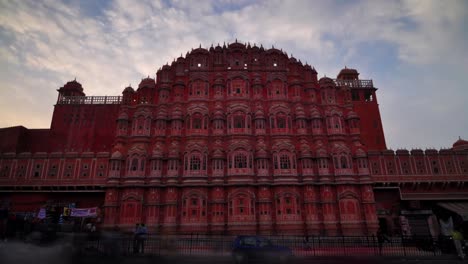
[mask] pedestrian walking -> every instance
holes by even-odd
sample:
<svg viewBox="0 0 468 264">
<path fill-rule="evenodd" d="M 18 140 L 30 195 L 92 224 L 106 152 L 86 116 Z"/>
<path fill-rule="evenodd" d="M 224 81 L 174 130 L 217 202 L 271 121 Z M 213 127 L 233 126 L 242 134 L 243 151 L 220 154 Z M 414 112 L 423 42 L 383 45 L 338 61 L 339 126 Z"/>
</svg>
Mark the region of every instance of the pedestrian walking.
<svg viewBox="0 0 468 264">
<path fill-rule="evenodd" d="M 147 236 L 148 231 L 147 230 L 146 226 L 142 223 L 139 228 L 137 238 L 137 252 L 140 253 L 144 254 L 144 246 Z"/>
<path fill-rule="evenodd" d="M 460 231 L 456 229 L 452 233 L 452 238 L 454 242 L 455 247 L 457 252 L 458 257 L 462 259 L 462 261 L 465 257 L 462 244 L 464 240 L 463 235 Z"/>
<path fill-rule="evenodd" d="M 379 255 L 382 255 L 382 251 L 384 243 L 386 242 L 390 242 L 390 241 L 386 235 L 383 232 L 381 228 L 379 228 L 377 232 L 377 238 L 379 250 Z"/>
</svg>

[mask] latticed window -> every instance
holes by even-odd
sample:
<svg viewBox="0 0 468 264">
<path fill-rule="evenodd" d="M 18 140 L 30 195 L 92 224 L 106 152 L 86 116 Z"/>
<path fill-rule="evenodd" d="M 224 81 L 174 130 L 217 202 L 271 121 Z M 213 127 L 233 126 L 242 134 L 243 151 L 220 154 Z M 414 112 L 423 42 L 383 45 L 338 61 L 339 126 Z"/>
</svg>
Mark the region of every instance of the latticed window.
<svg viewBox="0 0 468 264">
<path fill-rule="evenodd" d="M 111 169 L 112 171 L 116 171 L 120 170 L 120 161 L 118 160 L 112 160 L 111 163 Z"/>
<path fill-rule="evenodd" d="M 315 129 L 320 129 L 321 127 L 321 120 L 319 119 L 314 119 L 312 122 L 312 127 Z"/>
<path fill-rule="evenodd" d="M 318 160 L 319 162 L 319 167 L 320 169 L 324 169 L 328 168 L 328 163 L 327 159 L 323 158 L 322 158 Z"/>
<path fill-rule="evenodd" d="M 291 168 L 291 164 L 289 156 L 286 154 L 281 154 L 280 157 L 280 169 L 289 169 Z"/>
<path fill-rule="evenodd" d="M 192 128 L 195 129 L 201 129 L 202 127 L 202 119 L 197 117 L 198 118 L 194 118 L 192 121 Z"/>
<path fill-rule="evenodd" d="M 131 163 L 131 167 L 130 170 L 133 171 L 137 171 L 138 167 L 138 160 L 137 158 L 133 158 Z"/>
<path fill-rule="evenodd" d="M 286 128 L 286 118 L 284 117 L 278 117 L 277 120 L 277 128 Z"/>
<path fill-rule="evenodd" d="M 234 125 L 234 128 L 243 128 L 245 127 L 244 118 L 241 116 L 235 116 L 233 121 Z"/>
<path fill-rule="evenodd" d="M 201 168 L 201 161 L 200 157 L 196 156 L 192 156 L 190 160 L 190 170 L 200 170 Z"/>
<path fill-rule="evenodd" d="M 245 154 L 239 153 L 234 156 L 234 167 L 237 168 L 247 168 L 247 158 Z"/>
<path fill-rule="evenodd" d="M 342 156 L 341 159 L 341 168 L 346 169 L 344 168 L 348 168 L 348 162 L 346 157 L 344 156 Z"/>
</svg>

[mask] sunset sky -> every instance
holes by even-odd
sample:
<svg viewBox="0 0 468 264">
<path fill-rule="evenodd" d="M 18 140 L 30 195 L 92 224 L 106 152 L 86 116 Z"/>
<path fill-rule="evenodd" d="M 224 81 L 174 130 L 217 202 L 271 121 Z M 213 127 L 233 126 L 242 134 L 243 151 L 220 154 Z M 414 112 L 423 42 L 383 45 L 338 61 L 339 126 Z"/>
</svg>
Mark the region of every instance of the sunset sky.
<svg viewBox="0 0 468 264">
<path fill-rule="evenodd" d="M 468 138 L 468 1 L 245 1 L 141 1 L 129 0 L 107 1 L 86 0 L 80 1 L 25 1 L 0 1 L 0 127 L 22 125 L 28 128 L 49 128 L 58 88 L 75 78 L 82 84 L 87 95 L 119 95 L 127 84 L 136 87 L 143 77 L 154 76 L 158 68 L 201 44 L 202 47 L 238 41 L 260 44 L 267 48 L 274 46 L 315 67 L 319 76 L 335 77 L 342 67 L 357 68 L 362 79 L 372 79 L 378 90 L 378 97 L 388 148 L 449 148 L 459 137 Z"/>
</svg>

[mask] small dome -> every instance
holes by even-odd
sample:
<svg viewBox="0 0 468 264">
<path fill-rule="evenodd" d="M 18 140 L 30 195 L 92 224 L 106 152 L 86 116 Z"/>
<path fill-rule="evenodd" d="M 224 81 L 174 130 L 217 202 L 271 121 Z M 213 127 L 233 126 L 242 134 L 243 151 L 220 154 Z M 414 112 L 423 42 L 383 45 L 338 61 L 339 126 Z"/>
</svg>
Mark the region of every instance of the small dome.
<svg viewBox="0 0 468 264">
<path fill-rule="evenodd" d="M 213 119 L 219 120 L 221 120 L 219 119 L 224 120 L 224 115 L 222 111 L 218 110 L 213 114 Z"/>
<path fill-rule="evenodd" d="M 160 149 L 159 148 L 155 148 L 152 153 L 152 158 L 158 159 L 163 158 L 164 154 L 163 156 L 163 151 Z"/>
<path fill-rule="evenodd" d="M 253 84 L 256 85 L 262 85 L 262 82 L 260 78 L 257 78 L 253 80 Z"/>
<path fill-rule="evenodd" d="M 468 149 L 468 141 L 463 139 L 460 136 L 459 139 L 455 142 L 453 143 L 452 147 L 455 149 Z"/>
<path fill-rule="evenodd" d="M 83 90 L 82 85 L 78 82 L 77 82 L 75 78 L 75 80 L 67 82 L 61 89 L 66 90 L 75 90 L 82 92 Z"/>
<path fill-rule="evenodd" d="M 245 49 L 245 45 L 241 43 L 237 42 L 237 38 L 235 42 L 228 45 L 229 48 L 232 49 Z"/>
<path fill-rule="evenodd" d="M 111 159 L 116 159 L 118 160 L 123 158 L 122 154 L 120 153 L 122 152 L 116 151 L 111 155 Z"/>
<path fill-rule="evenodd" d="M 123 91 L 123 93 L 134 93 L 135 92 L 133 88 L 130 86 L 126 87 Z"/>
<path fill-rule="evenodd" d="M 321 79 L 320 77 L 319 84 L 323 85 L 324 84 L 334 84 L 333 79 L 332 79 L 328 77 L 322 77 Z"/>
<path fill-rule="evenodd" d="M 193 54 L 207 54 L 210 52 L 206 49 L 201 47 L 201 44 L 200 47 L 195 49 L 190 53 Z"/>
<path fill-rule="evenodd" d="M 118 120 L 128 120 L 129 118 L 127 112 L 121 112 L 118 117 Z"/>
<path fill-rule="evenodd" d="M 221 78 L 217 78 L 214 82 L 214 84 L 219 85 L 224 85 L 224 80 Z"/>
<path fill-rule="evenodd" d="M 312 119 L 321 119 L 322 117 L 320 113 L 316 108 L 312 108 L 310 112 L 310 115 Z"/>
<path fill-rule="evenodd" d="M 312 158 L 313 156 L 310 150 L 308 149 L 303 149 L 302 151 L 301 149 L 299 156 L 300 154 L 300 158 Z"/>
<path fill-rule="evenodd" d="M 339 75 L 342 74 L 359 74 L 357 70 L 355 69 L 345 67 L 345 68 L 340 71 Z"/>
<path fill-rule="evenodd" d="M 264 158 L 264 159 L 268 158 L 268 154 L 266 150 L 265 152 L 265 149 L 258 149 L 260 150 L 256 151 L 256 158 Z"/>
<path fill-rule="evenodd" d="M 220 149 L 215 149 L 212 154 L 212 157 L 218 159 L 223 159 L 224 157 L 223 151 Z"/>
<path fill-rule="evenodd" d="M 139 89 L 145 87 L 153 88 L 155 85 L 155 80 L 149 77 L 146 78 L 141 80 L 143 81 L 140 82 L 140 83 L 138 87 Z"/>
</svg>

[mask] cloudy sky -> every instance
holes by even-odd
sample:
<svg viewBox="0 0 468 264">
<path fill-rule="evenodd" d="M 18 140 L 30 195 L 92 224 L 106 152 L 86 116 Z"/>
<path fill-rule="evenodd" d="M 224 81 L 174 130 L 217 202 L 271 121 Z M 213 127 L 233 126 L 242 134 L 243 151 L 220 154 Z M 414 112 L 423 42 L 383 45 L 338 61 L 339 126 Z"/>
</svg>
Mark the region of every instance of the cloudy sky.
<svg viewBox="0 0 468 264">
<path fill-rule="evenodd" d="M 393 149 L 404 148 L 437 148 L 450 147 L 459 136 L 468 140 L 468 1 L 370 1 L 250 1 L 246 0 L 194 1 L 136 1 L 132 0 L 102 1 L 89 0 L 75 1 L 70 0 L 16 1 L 0 0 L 0 127 L 22 125 L 31 128 L 48 128 L 57 96 L 56 90 L 75 77 L 83 86 L 87 95 L 118 95 L 128 83 L 136 86 L 143 77 L 154 76 L 159 67 L 195 47 L 234 41 L 262 44 L 266 47 L 275 46 L 314 66 L 321 76 L 336 76 L 340 69 L 346 66 L 358 69 L 363 79 L 372 79 L 378 89 L 378 97 L 388 147 Z"/>
</svg>

